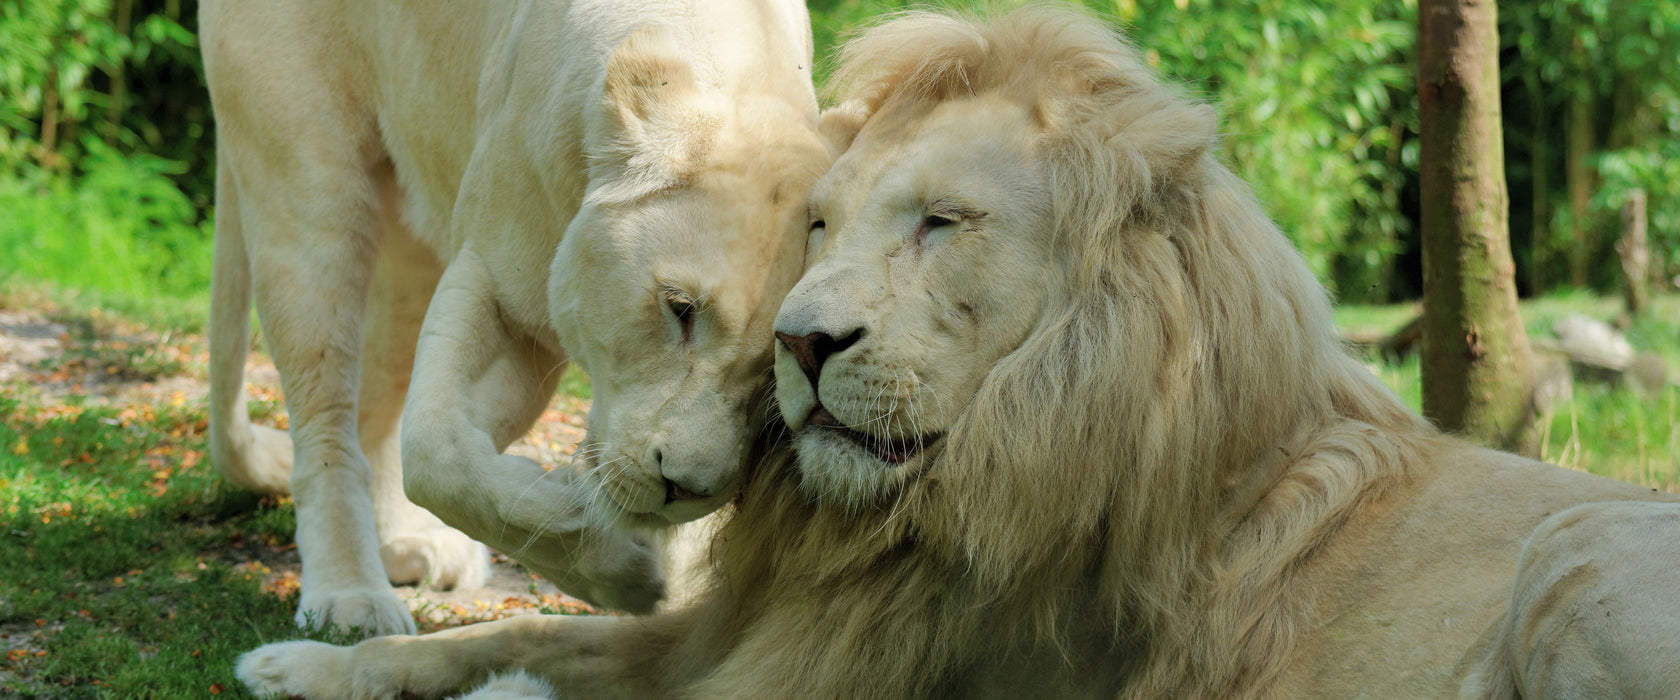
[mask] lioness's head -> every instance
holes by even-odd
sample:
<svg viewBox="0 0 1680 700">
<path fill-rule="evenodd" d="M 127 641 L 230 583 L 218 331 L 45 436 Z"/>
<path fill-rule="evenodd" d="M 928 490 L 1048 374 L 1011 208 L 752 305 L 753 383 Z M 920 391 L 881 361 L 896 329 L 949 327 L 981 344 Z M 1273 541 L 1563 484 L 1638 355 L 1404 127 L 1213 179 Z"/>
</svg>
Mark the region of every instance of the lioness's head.
<svg viewBox="0 0 1680 700">
<path fill-rule="evenodd" d="M 729 497 L 763 423 L 772 360 L 770 327 L 779 302 L 797 278 L 803 264 L 807 190 L 831 159 L 816 131 L 816 108 L 809 82 L 809 45 L 801 59 L 790 49 L 786 76 L 764 76 L 761 86 L 724 90 L 699 73 L 664 31 L 654 29 L 633 34 L 611 57 L 584 146 L 592 162 L 583 208 L 570 225 L 551 267 L 549 313 L 564 348 L 590 374 L 593 396 L 588 435 L 579 453 L 597 479 L 610 514 L 649 524 L 680 522 L 707 514 Z"/>
<path fill-rule="evenodd" d="M 1017 527 L 1051 512 L 1084 513 L 1082 522 L 1100 522 L 1124 484 L 1205 492 L 1246 475 L 1220 473 L 1218 465 L 1241 463 L 1299 417 L 1267 406 L 1326 406 L 1328 393 L 1298 373 L 1338 352 L 1324 294 L 1293 250 L 1234 177 L 1209 154 L 1217 139 L 1214 111 L 1163 82 L 1120 37 L 1098 21 L 1072 10 L 1032 7 L 985 22 L 916 13 L 877 27 L 849 44 L 837 82 L 850 87 L 850 99 L 824 116 L 823 129 L 850 146 L 812 190 L 810 213 L 814 262 L 787 298 L 777 317 L 777 398 L 797 444 L 802 482 L 812 494 L 857 506 L 875 503 L 912 483 L 942 483 L 945 493 L 1022 501 Z M 975 512 L 1002 513 L 1010 507 L 995 503 Z"/>
</svg>

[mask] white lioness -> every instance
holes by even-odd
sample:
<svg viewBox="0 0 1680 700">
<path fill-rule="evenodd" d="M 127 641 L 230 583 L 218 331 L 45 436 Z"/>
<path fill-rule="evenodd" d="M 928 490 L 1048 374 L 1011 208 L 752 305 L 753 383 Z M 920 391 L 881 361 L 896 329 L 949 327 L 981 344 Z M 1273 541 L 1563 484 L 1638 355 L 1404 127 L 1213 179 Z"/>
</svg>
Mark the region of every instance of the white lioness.
<svg viewBox="0 0 1680 700">
<path fill-rule="evenodd" d="M 817 132 L 808 17 L 793 0 L 398 3 L 269 1 L 203 4 L 202 42 L 218 128 L 219 157 L 212 349 L 212 452 L 215 465 L 236 484 L 295 497 L 303 572 L 299 619 L 383 634 L 414 631 L 411 617 L 386 580 L 477 587 L 489 566 L 481 540 L 508 552 L 570 593 L 602 605 L 644 613 L 661 596 L 661 577 L 649 539 L 610 525 L 669 525 L 702 516 L 730 497 L 756 438 L 754 411 L 766 401 L 773 313 L 803 264 L 807 188 L 831 160 Z M 533 460 L 500 454 L 544 410 L 568 357 L 590 372 L 594 401 L 576 470 L 547 471 Z M 289 435 L 249 424 L 241 382 L 252 293 L 291 413 Z"/>
<path fill-rule="evenodd" d="M 443 696 L 507 669 L 525 669 L 572 698 L 1019 698 L 1531 698 L 1673 697 L 1680 688 L 1680 507 L 1672 496 L 1476 447 L 1433 431 L 1340 346 L 1324 291 L 1240 181 L 1208 153 L 1217 141 L 1213 113 L 1167 86 L 1102 24 L 1072 11 L 1032 8 L 984 24 L 918 14 L 880 26 L 852 44 L 841 76 L 857 99 L 823 120 L 827 127 L 864 119 L 854 142 L 812 193 L 817 259 L 778 312 L 777 391 L 799 458 L 767 460 L 750 472 L 734 513 L 715 542 L 717 587 L 693 607 L 644 619 L 528 617 L 342 648 L 305 641 L 262 648 L 244 658 L 240 674 L 255 690 L 317 698 Z M 548 693 L 528 676 L 496 680 L 493 698 Z"/>
</svg>

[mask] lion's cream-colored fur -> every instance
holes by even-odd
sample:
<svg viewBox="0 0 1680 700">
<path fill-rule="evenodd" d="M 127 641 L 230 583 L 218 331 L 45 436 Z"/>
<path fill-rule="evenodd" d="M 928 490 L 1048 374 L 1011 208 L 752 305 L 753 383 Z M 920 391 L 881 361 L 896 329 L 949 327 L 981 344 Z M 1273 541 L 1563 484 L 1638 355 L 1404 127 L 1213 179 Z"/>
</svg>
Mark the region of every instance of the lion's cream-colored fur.
<svg viewBox="0 0 1680 700">
<path fill-rule="evenodd" d="M 662 595 L 656 536 L 620 526 L 663 527 L 707 514 L 729 498 L 757 440 L 771 355 L 765 340 L 778 303 L 803 263 L 804 191 L 831 161 L 817 130 L 808 21 L 802 4 L 788 0 L 606 0 L 439 3 L 330 3 L 277 1 L 205 3 L 201 16 L 206 72 L 217 116 L 219 156 L 212 362 L 212 454 L 217 467 L 239 486 L 295 495 L 303 576 L 299 620 L 391 634 L 415 629 L 386 580 L 474 587 L 485 578 L 488 541 L 571 592 L 600 604 L 646 612 Z M 568 360 L 590 372 L 594 395 L 589 432 L 573 464 L 549 471 L 529 459 L 500 454 L 545 408 Z M 250 425 L 241 379 L 253 296 L 285 391 L 291 435 Z"/>
<path fill-rule="evenodd" d="M 1680 551 L 1680 507 L 1671 496 L 1475 447 L 1430 429 L 1339 345 L 1325 294 L 1243 185 L 1210 154 L 1216 140 L 1212 113 L 1162 82 L 1105 26 L 1073 10 L 1030 7 L 987 22 L 912 12 L 850 43 L 839 79 L 851 99 L 823 118 L 831 138 L 851 145 L 812 192 L 814 262 L 778 312 L 777 394 L 798 451 L 760 462 L 712 546 L 714 588 L 691 608 L 640 620 L 513 619 L 416 638 L 258 650 L 241 674 L 258 689 L 299 693 L 312 668 L 351 668 L 356 687 L 436 693 L 469 687 L 490 672 L 517 667 L 547 678 L 571 697 L 1190 697 L 1596 697 L 1680 687 L 1680 619 L 1668 604 L 1680 590 L 1670 563 Z M 335 686 L 307 697 L 348 697 Z"/>
</svg>

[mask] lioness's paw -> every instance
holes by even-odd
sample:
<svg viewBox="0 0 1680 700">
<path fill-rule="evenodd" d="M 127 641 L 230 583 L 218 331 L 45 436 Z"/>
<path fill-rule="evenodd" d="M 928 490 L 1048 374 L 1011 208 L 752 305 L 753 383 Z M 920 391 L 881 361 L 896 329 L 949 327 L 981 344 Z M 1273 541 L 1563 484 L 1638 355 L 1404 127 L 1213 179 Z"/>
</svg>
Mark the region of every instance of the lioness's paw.
<svg viewBox="0 0 1680 700">
<path fill-rule="evenodd" d="M 252 450 L 248 458 L 248 466 L 252 479 L 258 483 L 272 486 L 276 493 L 289 493 L 294 453 L 293 443 L 288 432 L 262 426 L 252 425 L 251 429 L 253 438 Z"/>
<path fill-rule="evenodd" d="M 661 570 L 658 547 L 641 536 L 612 530 L 587 539 L 571 571 L 556 575 L 538 570 L 564 591 L 595 605 L 638 614 L 650 613 L 664 596 L 666 582 Z"/>
<path fill-rule="evenodd" d="M 438 589 L 473 589 L 483 586 L 490 574 L 490 559 L 487 547 L 458 531 L 444 526 L 437 526 L 395 536 L 381 545 L 380 556 L 388 577 L 394 583 L 428 582 Z"/>
<path fill-rule="evenodd" d="M 548 683 L 522 672 L 517 672 L 512 674 L 495 676 L 483 686 L 468 695 L 460 696 L 456 700 L 552 700 L 557 697 L 552 688 Z"/>
<path fill-rule="evenodd" d="M 305 588 L 295 620 L 303 628 L 335 626 L 345 631 L 371 637 L 398 634 L 415 634 L 416 630 L 411 613 L 406 604 L 388 587 L 354 587 L 334 589 L 317 586 Z"/>
<path fill-rule="evenodd" d="M 265 697 L 302 697 L 311 700 L 326 700 L 355 697 L 350 689 L 349 674 L 350 649 L 311 641 L 295 641 L 265 645 L 242 656 L 236 670 L 238 676 L 254 694 Z"/>
<path fill-rule="evenodd" d="M 290 491 L 290 479 L 293 468 L 293 446 L 288 432 L 260 426 L 249 426 L 248 439 L 234 436 L 212 441 L 212 459 L 217 469 L 231 482 L 243 488 L 265 494 L 284 494 Z"/>
</svg>

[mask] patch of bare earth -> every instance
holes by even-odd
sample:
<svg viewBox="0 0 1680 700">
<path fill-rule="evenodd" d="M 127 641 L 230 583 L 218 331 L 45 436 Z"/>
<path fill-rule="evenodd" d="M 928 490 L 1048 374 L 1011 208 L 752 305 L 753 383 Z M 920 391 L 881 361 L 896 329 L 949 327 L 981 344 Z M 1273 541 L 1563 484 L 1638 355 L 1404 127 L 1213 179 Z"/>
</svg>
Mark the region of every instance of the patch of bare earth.
<svg viewBox="0 0 1680 700">
<path fill-rule="evenodd" d="M 28 404 L 48 409 L 73 404 L 103 404 L 135 409 L 137 415 L 150 415 L 163 406 L 203 405 L 208 393 L 207 375 L 208 355 L 205 337 L 195 334 L 163 333 L 112 317 L 62 318 L 52 307 L 38 310 L 0 309 L 0 392 L 19 393 Z M 529 573 L 506 556 L 496 552 L 490 583 L 479 589 L 443 591 L 412 585 L 395 589 L 409 604 L 424 631 L 535 612 L 593 613 L 587 605 L 558 591 L 552 584 Z M 526 437 L 508 449 L 551 467 L 567 463 L 583 437 L 589 401 L 559 394 Z M 283 597 L 296 591 L 301 569 L 294 543 L 275 541 L 238 546 L 223 554 L 224 561 L 253 579 L 260 579 L 265 590 Z M 246 367 L 247 390 L 256 404 L 257 423 L 284 429 L 287 425 L 277 370 L 263 353 L 251 352 Z M 40 631 L 16 625 L 0 629 L 0 646 L 18 653 L 33 653 L 28 640 Z M 191 468 L 204 457 L 200 450 L 187 450 L 172 469 Z"/>
</svg>

